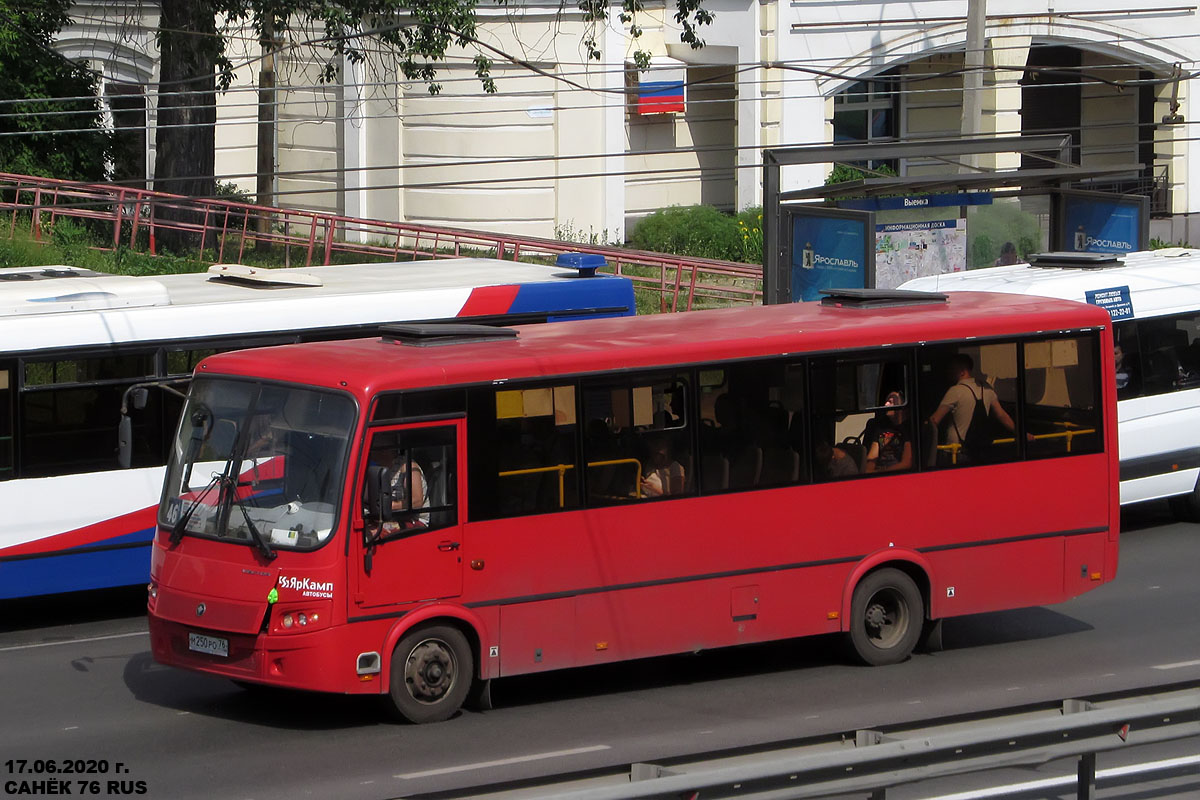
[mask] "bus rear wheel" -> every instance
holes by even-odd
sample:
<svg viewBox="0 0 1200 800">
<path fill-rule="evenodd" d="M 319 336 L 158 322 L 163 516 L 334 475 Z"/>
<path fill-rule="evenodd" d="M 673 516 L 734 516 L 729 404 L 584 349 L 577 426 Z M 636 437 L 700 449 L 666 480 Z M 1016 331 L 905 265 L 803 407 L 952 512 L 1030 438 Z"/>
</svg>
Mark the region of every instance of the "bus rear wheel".
<svg viewBox="0 0 1200 800">
<path fill-rule="evenodd" d="M 885 568 L 869 574 L 856 586 L 852 597 L 850 631 L 850 640 L 857 657 L 869 665 L 883 665 L 897 663 L 907 658 L 913 650 L 921 634 L 924 618 L 922 595 L 913 580 L 899 569 Z"/>
<path fill-rule="evenodd" d="M 466 637 L 456 628 L 445 625 L 432 625 L 414 629 L 400 640 L 393 653 L 390 671 L 390 698 L 397 713 L 405 720 L 418 724 L 443 721 L 459 710 L 471 686 L 474 671 L 472 652 Z"/>
</svg>

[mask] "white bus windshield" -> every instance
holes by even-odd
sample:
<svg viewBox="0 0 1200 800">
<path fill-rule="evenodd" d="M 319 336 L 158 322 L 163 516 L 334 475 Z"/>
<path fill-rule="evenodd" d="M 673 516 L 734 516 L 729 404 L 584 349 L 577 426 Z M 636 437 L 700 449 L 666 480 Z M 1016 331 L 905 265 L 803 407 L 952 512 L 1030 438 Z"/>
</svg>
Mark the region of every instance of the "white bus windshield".
<svg viewBox="0 0 1200 800">
<path fill-rule="evenodd" d="M 314 549 L 333 535 L 356 405 L 349 396 L 326 392 L 237 380 L 197 378 L 193 384 L 171 454 L 160 513 L 160 523 L 170 529 L 174 539 L 187 535 L 237 541 L 258 547 L 270 559 L 278 549 Z"/>
</svg>

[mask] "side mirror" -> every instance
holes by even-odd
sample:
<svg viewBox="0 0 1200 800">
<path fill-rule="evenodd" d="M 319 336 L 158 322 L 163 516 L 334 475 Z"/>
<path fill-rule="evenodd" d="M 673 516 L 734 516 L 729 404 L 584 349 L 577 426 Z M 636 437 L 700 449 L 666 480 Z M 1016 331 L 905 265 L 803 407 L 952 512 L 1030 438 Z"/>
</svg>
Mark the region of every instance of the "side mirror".
<svg viewBox="0 0 1200 800">
<path fill-rule="evenodd" d="M 391 471 L 386 467 L 373 465 L 367 468 L 364 492 L 364 517 L 367 522 L 379 524 L 393 520 L 392 504 L 393 500 L 392 477 Z"/>
<path fill-rule="evenodd" d="M 121 469 L 128 469 L 131 465 L 132 437 L 132 425 L 131 418 L 127 415 L 123 414 L 120 419 L 118 433 L 118 462 Z"/>
<path fill-rule="evenodd" d="M 144 386 L 132 388 L 129 394 L 129 400 L 134 410 L 143 410 L 146 406 L 148 395 L 148 389 Z"/>
</svg>

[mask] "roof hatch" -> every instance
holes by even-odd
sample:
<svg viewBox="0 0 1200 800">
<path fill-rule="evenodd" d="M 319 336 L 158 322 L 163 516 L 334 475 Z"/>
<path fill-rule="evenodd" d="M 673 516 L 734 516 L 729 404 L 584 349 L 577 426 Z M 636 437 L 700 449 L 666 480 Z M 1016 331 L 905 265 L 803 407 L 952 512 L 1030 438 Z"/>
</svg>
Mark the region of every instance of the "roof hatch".
<svg viewBox="0 0 1200 800">
<path fill-rule="evenodd" d="M 455 323 L 407 323 L 383 325 L 380 329 L 383 340 L 413 346 L 432 346 L 458 344 L 470 342 L 515 339 L 519 333 L 514 329 L 475 324 Z"/>
<path fill-rule="evenodd" d="M 322 280 L 312 273 L 288 269 L 272 269 L 256 268 L 238 264 L 216 264 L 208 267 L 209 280 L 212 280 L 262 288 L 274 288 L 290 286 L 300 286 L 319 287 L 323 285 Z"/>
<path fill-rule="evenodd" d="M 868 309 L 942 303 L 947 302 L 948 297 L 945 293 L 909 290 L 887 289 L 869 289 L 842 288 L 838 289 L 821 289 L 821 305 L 826 306 Z"/>
<path fill-rule="evenodd" d="M 1030 254 L 1028 260 L 1029 266 L 1041 268 L 1099 269 L 1123 266 L 1123 262 L 1117 254 L 1109 253 L 1060 251 Z"/>
</svg>

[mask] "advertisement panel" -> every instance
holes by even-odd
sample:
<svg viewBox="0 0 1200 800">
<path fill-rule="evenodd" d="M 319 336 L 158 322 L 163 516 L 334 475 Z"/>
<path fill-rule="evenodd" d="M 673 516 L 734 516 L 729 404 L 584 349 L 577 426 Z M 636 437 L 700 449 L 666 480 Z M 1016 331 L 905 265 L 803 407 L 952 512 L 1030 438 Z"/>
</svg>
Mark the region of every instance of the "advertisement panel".
<svg viewBox="0 0 1200 800">
<path fill-rule="evenodd" d="M 1075 252 L 1125 253 L 1148 248 L 1149 198 L 1144 196 L 1116 195 L 1097 192 L 1065 191 L 1057 192 L 1056 203 L 1057 217 L 1055 250 Z"/>
<path fill-rule="evenodd" d="M 780 264 L 785 273 L 780 280 L 771 281 L 778 290 L 766 302 L 795 302 L 820 300 L 820 289 L 873 287 L 875 242 L 873 216 L 870 212 L 839 210 L 801 206 L 783 207 L 784 234 L 783 251 Z"/>
</svg>

